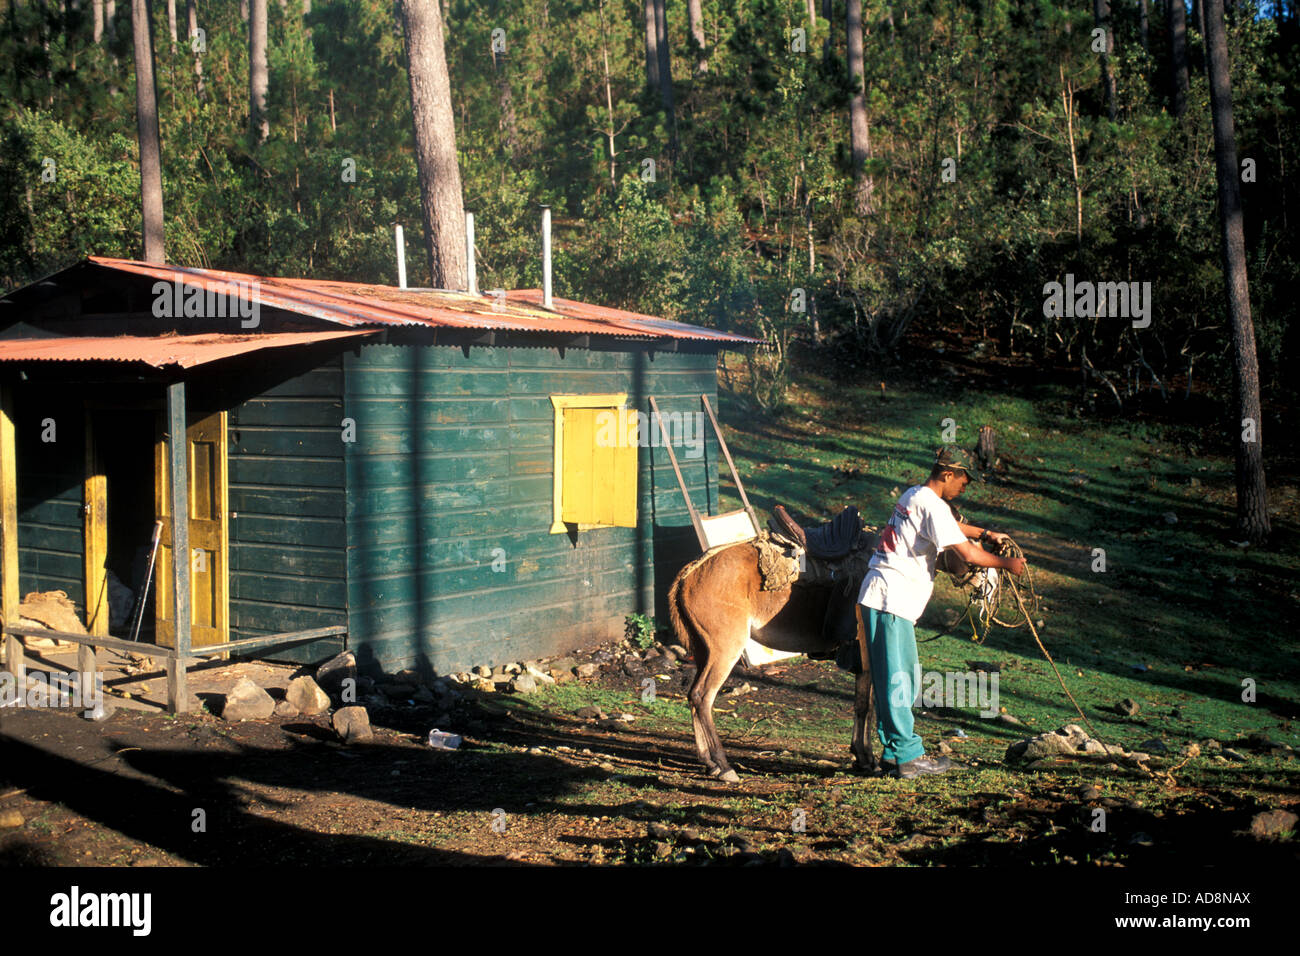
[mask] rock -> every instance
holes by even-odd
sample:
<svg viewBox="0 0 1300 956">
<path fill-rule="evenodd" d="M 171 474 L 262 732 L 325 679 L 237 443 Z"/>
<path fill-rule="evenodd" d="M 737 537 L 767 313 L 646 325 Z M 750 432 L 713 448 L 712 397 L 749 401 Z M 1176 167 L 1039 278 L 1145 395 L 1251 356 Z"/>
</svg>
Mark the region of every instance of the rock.
<svg viewBox="0 0 1300 956">
<path fill-rule="evenodd" d="M 1221 750 L 1222 746 L 1220 742 L 1214 739 L 1206 739 L 1202 741 L 1203 749 L 1210 752 L 1217 752 Z"/>
<path fill-rule="evenodd" d="M 291 718 L 299 716 L 300 711 L 295 705 L 287 700 L 280 700 L 275 703 L 273 712 L 274 716 L 282 718 Z"/>
<path fill-rule="evenodd" d="M 1188 757 L 1199 757 L 1201 754 L 1201 749 L 1200 745 L 1194 742 L 1191 742 L 1182 749 L 1182 755 Z"/>
<path fill-rule="evenodd" d="M 374 735 L 370 725 L 368 713 L 364 707 L 358 706 L 349 706 L 337 710 L 333 716 L 332 723 L 335 730 L 345 743 L 350 743 L 372 739 Z"/>
<path fill-rule="evenodd" d="M 1100 789 L 1093 785 L 1083 785 L 1078 790 L 1078 795 L 1080 800 L 1086 802 L 1094 801 L 1100 799 L 1101 795 Z"/>
<path fill-rule="evenodd" d="M 1252 820 L 1251 827 L 1251 832 L 1257 839 L 1277 839 L 1287 832 L 1295 829 L 1297 823 L 1300 819 L 1295 813 L 1284 810 L 1274 810 L 1257 814 Z"/>
<path fill-rule="evenodd" d="M 604 712 L 598 707 L 594 706 L 585 706 L 576 711 L 577 716 L 584 719 L 603 719 L 605 716 Z"/>
<path fill-rule="evenodd" d="M 229 722 L 266 719 L 273 715 L 275 702 L 266 691 L 245 676 L 237 682 L 226 697 L 222 713 L 223 719 Z"/>
<path fill-rule="evenodd" d="M 531 675 L 527 673 L 520 673 L 514 677 L 510 684 L 510 689 L 517 693 L 529 694 L 538 692 L 538 684 L 535 678 Z"/>
<path fill-rule="evenodd" d="M 790 867 L 795 866 L 796 862 L 792 853 L 789 849 L 782 848 L 777 851 L 775 856 L 777 865 L 781 867 Z"/>
<path fill-rule="evenodd" d="M 405 700 L 409 699 L 414 695 L 416 688 L 414 685 L 404 682 L 393 682 L 380 685 L 379 690 L 389 698 L 395 700 Z"/>
<path fill-rule="evenodd" d="M 578 661 L 572 657 L 562 657 L 550 662 L 546 669 L 554 676 L 554 671 L 561 671 L 571 674 L 579 665 Z"/>
<path fill-rule="evenodd" d="M 1010 714 L 1003 713 L 1005 714 L 999 714 L 997 719 L 1001 723 L 1009 725 L 1023 725 L 1022 721 Z"/>
<path fill-rule="evenodd" d="M 727 692 L 727 695 L 735 697 L 742 696 L 754 692 L 756 689 L 751 685 L 746 682 L 739 686 Z"/>
<path fill-rule="evenodd" d="M 579 665 L 576 669 L 576 673 L 579 678 L 586 679 L 594 677 L 599 669 L 599 665 L 589 662 Z"/>
<path fill-rule="evenodd" d="M 1142 742 L 1137 746 L 1142 750 L 1157 754 L 1163 754 L 1168 753 L 1169 748 L 1160 740 L 1155 738 L 1151 738 Z"/>
<path fill-rule="evenodd" d="M 1155 842 L 1153 838 L 1147 833 L 1139 831 L 1133 834 L 1129 841 L 1131 845 L 1146 846 L 1153 846 Z"/>
<path fill-rule="evenodd" d="M 512 676 L 522 673 L 524 669 L 523 667 L 516 663 L 506 663 L 503 667 L 504 672 Z"/>
<path fill-rule="evenodd" d="M 661 841 L 656 841 L 653 845 L 653 855 L 657 858 L 665 858 L 671 855 L 672 851 L 672 847 L 669 843 Z"/>
<path fill-rule="evenodd" d="M 1223 748 L 1222 755 L 1231 761 L 1242 762 L 1246 762 L 1248 758 L 1234 749 L 1230 748 Z"/>
<path fill-rule="evenodd" d="M 532 665 L 528 665 L 525 669 L 526 673 L 534 678 L 534 680 L 541 684 L 551 685 L 555 685 L 556 681 L 551 675 L 546 673 Z"/>
<path fill-rule="evenodd" d="M 330 705 L 330 698 L 311 676 L 302 676 L 291 681 L 286 692 L 285 701 L 295 708 L 296 713 L 300 713 L 306 716 L 316 716 L 328 710 Z"/>
<path fill-rule="evenodd" d="M 1278 746 L 1267 735 L 1260 732 L 1254 732 L 1249 735 L 1244 742 L 1244 745 L 1258 751 L 1269 752 Z"/>
<path fill-rule="evenodd" d="M 496 686 L 494 682 L 480 677 L 475 679 L 471 685 L 472 689 L 482 692 L 493 692 Z"/>
<path fill-rule="evenodd" d="M 23 826 L 25 821 L 22 814 L 15 810 L 10 810 L 6 811 L 0 811 L 0 829 L 11 829 Z"/>
<path fill-rule="evenodd" d="M 690 655 L 687 649 L 677 644 L 668 645 L 667 651 L 679 660 L 683 660 Z"/>
<path fill-rule="evenodd" d="M 417 688 L 411 698 L 418 703 L 425 704 L 429 704 L 436 703 L 438 698 L 430 688 L 422 686 Z"/>
<path fill-rule="evenodd" d="M 629 654 L 625 659 L 623 665 L 623 671 L 628 677 L 639 678 L 645 676 L 647 672 L 641 661 Z"/>
<path fill-rule="evenodd" d="M 550 675 L 556 685 L 563 685 L 573 681 L 575 679 L 574 674 L 568 671 L 552 671 Z"/>
<path fill-rule="evenodd" d="M 659 840 L 667 840 L 671 839 L 672 833 L 669 827 L 661 823 L 654 822 L 649 824 L 647 828 L 649 836 Z"/>
<path fill-rule="evenodd" d="M 353 653 L 348 650 L 318 666 L 315 676 L 315 682 L 331 697 L 339 696 L 342 692 L 343 682 L 346 678 L 357 679 L 356 659 Z"/>
<path fill-rule="evenodd" d="M 951 754 L 954 752 L 952 747 L 945 742 L 941 740 L 938 745 L 938 753 L 945 755 Z"/>
<path fill-rule="evenodd" d="M 486 666 L 479 666 L 473 669 L 473 673 L 480 678 L 489 679 L 492 677 L 492 669 Z"/>
<path fill-rule="evenodd" d="M 1140 710 L 1139 706 L 1132 698 L 1127 698 L 1114 705 L 1114 710 L 1118 713 L 1125 716 L 1134 716 L 1138 714 Z"/>
</svg>

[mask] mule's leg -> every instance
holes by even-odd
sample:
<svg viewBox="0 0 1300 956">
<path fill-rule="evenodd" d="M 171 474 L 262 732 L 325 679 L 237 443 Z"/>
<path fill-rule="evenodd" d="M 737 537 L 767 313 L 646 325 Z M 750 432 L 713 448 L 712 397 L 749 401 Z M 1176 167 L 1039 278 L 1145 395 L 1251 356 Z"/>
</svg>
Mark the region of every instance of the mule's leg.
<svg viewBox="0 0 1300 956">
<path fill-rule="evenodd" d="M 857 626 L 857 640 L 862 669 L 857 678 L 855 690 L 855 709 L 852 744 L 856 768 L 873 772 L 879 769 L 879 764 L 873 753 L 872 737 L 875 727 L 874 690 L 861 604 L 854 610 Z"/>
<path fill-rule="evenodd" d="M 701 640 L 694 648 L 694 654 L 698 671 L 688 694 L 688 700 L 691 708 L 693 732 L 698 756 L 713 776 L 722 773 L 712 756 L 712 744 L 706 728 L 701 696 L 697 692 L 707 668 L 709 654 L 706 643 Z"/>
<path fill-rule="evenodd" d="M 739 782 L 738 776 L 728 763 L 722 743 L 713 721 L 712 710 L 716 695 L 739 659 L 748 635 L 748 621 L 744 620 L 732 629 L 734 633 L 716 636 L 720 639 L 712 642 L 706 660 L 701 664 L 689 696 L 696 725 L 697 743 L 702 733 L 711 758 L 702 756 L 712 775 L 730 783 Z"/>
</svg>

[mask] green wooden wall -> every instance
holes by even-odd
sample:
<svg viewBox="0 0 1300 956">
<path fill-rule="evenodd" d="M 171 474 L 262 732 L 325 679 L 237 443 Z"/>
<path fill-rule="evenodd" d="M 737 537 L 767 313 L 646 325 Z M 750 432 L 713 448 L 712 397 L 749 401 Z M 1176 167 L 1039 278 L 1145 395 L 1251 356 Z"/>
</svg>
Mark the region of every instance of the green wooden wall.
<svg viewBox="0 0 1300 956">
<path fill-rule="evenodd" d="M 14 399 L 19 555 L 19 600 L 28 592 L 58 590 L 66 592 L 84 619 L 84 544 L 83 487 L 85 464 L 84 410 L 79 395 L 69 395 L 68 389 L 30 383 L 15 383 Z M 42 441 L 46 419 L 53 420 L 53 441 Z"/>
<path fill-rule="evenodd" d="M 664 411 L 699 411 L 701 392 L 714 399 L 716 355 L 587 350 L 513 346 L 473 347 L 379 344 L 344 355 L 346 415 L 356 421 L 357 441 L 344 447 L 347 479 L 347 562 L 349 643 L 364 666 L 391 672 L 406 667 L 439 673 L 548 655 L 622 635 L 626 615 L 635 612 L 664 615 L 662 597 L 676 569 L 699 550 L 665 450 L 641 449 L 637 528 L 601 528 L 570 535 L 548 533 L 552 521 L 554 394 L 628 393 L 630 406 L 646 410 L 653 394 Z M 704 457 L 680 460 L 698 506 L 717 509 L 717 450 L 707 425 Z"/>
<path fill-rule="evenodd" d="M 228 418 L 231 640 L 346 623 L 344 488 L 344 457 L 341 425 L 343 370 L 337 355 L 322 365 L 260 386 L 256 396 L 230 403 Z M 344 645 L 340 639 L 261 654 L 277 659 L 317 661 L 337 652 Z"/>
</svg>

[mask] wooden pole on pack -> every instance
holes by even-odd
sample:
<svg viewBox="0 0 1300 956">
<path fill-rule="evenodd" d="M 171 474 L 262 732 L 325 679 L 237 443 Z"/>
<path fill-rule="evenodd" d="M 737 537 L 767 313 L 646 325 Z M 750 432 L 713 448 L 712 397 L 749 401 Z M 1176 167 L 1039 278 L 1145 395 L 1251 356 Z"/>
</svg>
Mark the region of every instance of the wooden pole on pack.
<svg viewBox="0 0 1300 956">
<path fill-rule="evenodd" d="M 663 437 L 663 443 L 667 451 L 686 503 L 692 523 L 703 550 L 708 550 L 707 540 L 697 511 L 693 504 L 675 455 L 673 451 L 670 438 L 654 396 L 650 396 L 649 400 L 653 414 Z"/>
<path fill-rule="evenodd" d="M 748 499 L 735 467 L 734 463 L 706 394 L 701 394 L 701 399 L 707 412 L 716 436 L 745 509 L 753 522 L 755 534 L 761 529 L 755 512 Z"/>
</svg>

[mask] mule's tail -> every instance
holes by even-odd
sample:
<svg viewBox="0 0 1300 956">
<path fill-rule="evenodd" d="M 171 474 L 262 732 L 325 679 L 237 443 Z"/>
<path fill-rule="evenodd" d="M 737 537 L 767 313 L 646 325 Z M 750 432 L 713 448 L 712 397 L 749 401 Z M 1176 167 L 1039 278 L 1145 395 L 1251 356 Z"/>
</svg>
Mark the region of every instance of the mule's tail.
<svg viewBox="0 0 1300 956">
<path fill-rule="evenodd" d="M 686 565 L 678 574 L 670 587 L 668 599 L 671 626 L 678 642 L 684 648 L 695 658 L 697 665 L 702 664 L 705 648 L 704 644 L 700 637 L 698 625 L 691 617 L 689 611 L 683 607 L 681 591 L 683 585 L 712 554 L 712 551 L 705 554 Z"/>
</svg>

